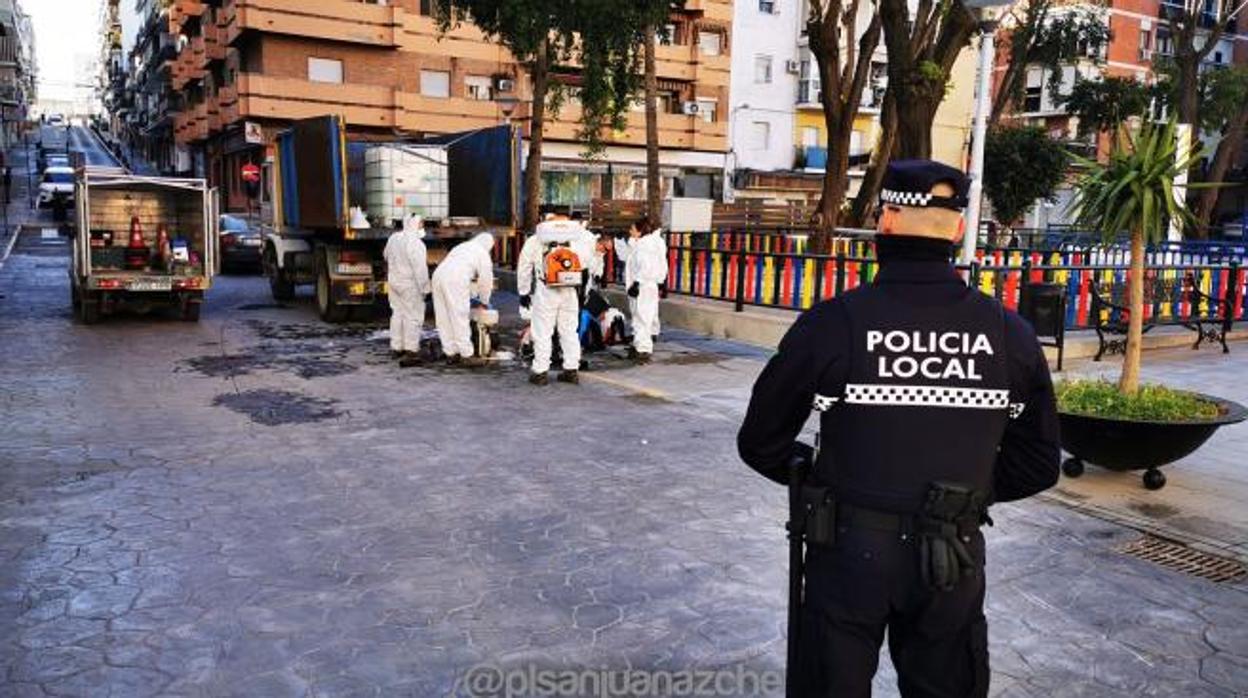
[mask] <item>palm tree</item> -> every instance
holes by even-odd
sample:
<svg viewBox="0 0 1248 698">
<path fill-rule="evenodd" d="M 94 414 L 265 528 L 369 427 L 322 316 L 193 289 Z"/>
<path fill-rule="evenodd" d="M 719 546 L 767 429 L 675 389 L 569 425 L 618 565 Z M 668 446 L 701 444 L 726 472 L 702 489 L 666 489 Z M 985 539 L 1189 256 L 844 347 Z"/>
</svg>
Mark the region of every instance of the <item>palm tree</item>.
<svg viewBox="0 0 1248 698">
<path fill-rule="evenodd" d="M 1097 231 L 1108 243 L 1126 230 L 1130 235 L 1130 270 L 1128 280 L 1128 328 L 1125 358 L 1118 386 L 1121 393 L 1130 396 L 1138 393 L 1143 327 L 1144 274 L 1147 243 L 1159 242 L 1170 221 L 1187 228 L 1194 220 L 1186 204 L 1175 197 L 1174 180 L 1189 169 L 1193 155 L 1179 157 L 1175 120 L 1163 124 L 1146 122 L 1134 136 L 1125 130 L 1116 138 L 1107 162 L 1103 163 L 1076 156 L 1076 161 L 1087 169 L 1076 187 L 1077 195 L 1072 205 L 1078 225 Z"/>
</svg>

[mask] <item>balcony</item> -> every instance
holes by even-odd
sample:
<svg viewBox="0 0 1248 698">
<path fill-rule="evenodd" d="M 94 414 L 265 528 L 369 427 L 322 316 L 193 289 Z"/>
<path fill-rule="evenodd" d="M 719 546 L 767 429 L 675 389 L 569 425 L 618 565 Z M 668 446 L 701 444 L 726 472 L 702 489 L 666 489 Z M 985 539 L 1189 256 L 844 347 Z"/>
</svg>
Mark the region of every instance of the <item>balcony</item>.
<svg viewBox="0 0 1248 698">
<path fill-rule="evenodd" d="M 720 152 L 727 150 L 727 122 L 706 122 L 702 117 L 679 114 L 659 113 L 658 118 L 660 148 L 715 151 Z M 580 126 L 579 122 L 580 114 L 579 107 L 569 106 L 561 109 L 557 119 L 547 121 L 545 135 L 553 140 L 576 140 Z M 615 145 L 645 147 L 645 114 L 629 114 L 626 129 L 606 134 L 606 142 Z"/>
<path fill-rule="evenodd" d="M 241 119 L 241 112 L 239 106 L 239 99 L 237 87 L 233 85 L 228 85 L 218 89 L 216 99 L 221 123 L 223 127 L 235 123 Z"/>
<path fill-rule="evenodd" d="M 393 47 L 398 45 L 396 27 L 402 24 L 402 7 L 364 3 L 357 0 L 319 0 L 313 3 L 302 0 L 225 0 L 220 17 L 226 45 L 233 44 L 244 31 L 250 30 L 309 37 L 379 46 Z"/>
<path fill-rule="evenodd" d="M 236 85 L 239 114 L 242 118 L 261 117 L 284 119 L 302 119 L 330 113 L 342 114 L 350 125 L 392 128 L 396 125 L 395 92 L 391 87 L 350 84 L 320 83 L 297 79 L 268 77 L 257 74 L 244 73 L 238 75 Z"/>
<path fill-rule="evenodd" d="M 202 70 L 208 64 L 205 37 L 201 35 L 191 38 L 188 48 L 190 53 L 189 64 L 192 69 Z"/>
<path fill-rule="evenodd" d="M 201 30 L 205 48 L 205 54 L 202 66 L 206 67 L 213 62 L 224 60 L 226 56 L 226 48 L 222 40 L 224 33 L 219 27 L 215 19 L 205 16 Z"/>
<path fill-rule="evenodd" d="M 816 146 L 805 146 L 797 148 L 797 153 L 795 161 L 795 169 L 803 169 L 811 171 L 826 171 L 828 156 L 828 151 L 826 147 Z"/>
<path fill-rule="evenodd" d="M 22 47 L 20 42 L 17 37 L 9 36 L 4 36 L 0 38 L 0 65 L 9 66 L 19 64 L 22 60 Z"/>
</svg>

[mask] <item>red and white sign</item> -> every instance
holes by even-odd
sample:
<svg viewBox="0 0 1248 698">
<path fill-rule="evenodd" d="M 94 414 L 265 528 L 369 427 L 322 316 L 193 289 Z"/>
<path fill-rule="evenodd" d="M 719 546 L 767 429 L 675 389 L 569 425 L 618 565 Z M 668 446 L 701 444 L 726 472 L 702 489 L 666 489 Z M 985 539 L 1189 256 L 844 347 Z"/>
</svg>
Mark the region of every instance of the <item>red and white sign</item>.
<svg viewBox="0 0 1248 698">
<path fill-rule="evenodd" d="M 257 183 L 260 181 L 261 173 L 260 167 L 254 164 L 248 163 L 241 168 L 241 175 L 244 182 Z"/>
</svg>

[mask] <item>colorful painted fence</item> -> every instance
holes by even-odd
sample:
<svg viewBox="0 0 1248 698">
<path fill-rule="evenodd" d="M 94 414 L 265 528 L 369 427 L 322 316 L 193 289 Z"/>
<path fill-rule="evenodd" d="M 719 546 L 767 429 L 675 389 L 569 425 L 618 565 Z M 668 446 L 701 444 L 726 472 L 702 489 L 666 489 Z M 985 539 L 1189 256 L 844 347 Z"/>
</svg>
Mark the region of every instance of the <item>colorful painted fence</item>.
<svg viewBox="0 0 1248 698">
<path fill-rule="evenodd" d="M 874 258 L 844 255 L 824 256 L 774 252 L 755 252 L 705 247 L 669 246 L 668 292 L 733 302 L 739 309 L 747 305 L 803 310 L 873 279 L 879 264 Z M 1091 316 L 1093 291 L 1112 304 L 1125 304 L 1128 282 L 1128 268 L 1122 265 L 1066 264 L 1061 255 L 1019 254 L 1007 256 L 986 255 L 983 266 L 977 263 L 966 270 L 974 287 L 1000 300 L 1007 308 L 1018 310 L 1025 284 L 1058 284 L 1067 290 L 1067 329 L 1086 329 L 1096 324 Z M 1146 321 L 1212 320 L 1221 317 L 1223 303 L 1211 302 L 1187 291 L 1193 286 L 1205 296 L 1230 302 L 1234 319 L 1243 318 L 1247 272 L 1234 261 L 1225 265 L 1156 265 L 1146 271 L 1146 285 L 1154 291 L 1147 294 Z M 1117 321 L 1114 310 L 1103 310 L 1103 321 Z"/>
</svg>

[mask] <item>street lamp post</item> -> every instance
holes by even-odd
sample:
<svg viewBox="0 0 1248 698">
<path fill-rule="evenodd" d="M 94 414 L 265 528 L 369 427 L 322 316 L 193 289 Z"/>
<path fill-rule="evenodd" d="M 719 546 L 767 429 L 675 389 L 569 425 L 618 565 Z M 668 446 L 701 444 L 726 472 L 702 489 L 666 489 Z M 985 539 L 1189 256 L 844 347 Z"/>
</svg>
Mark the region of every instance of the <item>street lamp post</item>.
<svg viewBox="0 0 1248 698">
<path fill-rule="evenodd" d="M 512 257 L 513 261 L 518 259 L 520 247 L 519 222 L 519 201 L 516 195 L 517 183 L 520 175 L 517 165 L 518 156 L 517 149 L 517 141 L 512 123 L 512 116 L 519 105 L 520 100 L 513 95 L 495 95 L 494 101 L 501 111 L 508 129 L 509 145 L 509 160 L 508 164 L 511 184 L 509 198 L 510 225 L 514 239 L 513 244 Z"/>
<path fill-rule="evenodd" d="M 995 63 L 995 32 L 997 28 L 996 7 L 1012 4 L 1012 0 L 964 0 L 963 4 L 970 9 L 978 11 L 980 19 L 979 27 L 981 39 L 978 61 L 978 81 L 972 137 L 971 161 L 968 176 L 970 180 L 969 200 L 965 218 L 967 229 L 963 239 L 960 258 L 963 263 L 969 263 L 974 260 L 977 245 L 982 207 L 984 153 L 988 119 L 991 101 L 992 76 Z"/>
</svg>

